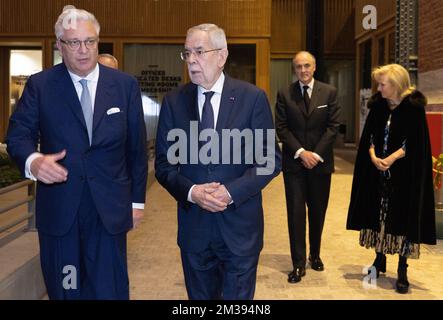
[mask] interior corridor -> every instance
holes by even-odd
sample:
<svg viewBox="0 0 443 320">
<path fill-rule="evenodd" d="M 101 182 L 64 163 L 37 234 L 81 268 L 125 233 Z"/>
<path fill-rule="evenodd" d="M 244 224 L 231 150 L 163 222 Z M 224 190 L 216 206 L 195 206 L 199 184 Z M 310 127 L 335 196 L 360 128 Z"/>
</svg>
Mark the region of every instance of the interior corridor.
<svg viewBox="0 0 443 320">
<path fill-rule="evenodd" d="M 264 244 L 259 263 L 255 299 L 384 299 L 443 299 L 443 278 L 441 270 L 443 266 L 443 241 L 439 240 L 438 246 L 421 245 L 421 256 L 419 260 L 409 260 L 408 274 L 410 285 L 409 293 L 403 296 L 394 291 L 398 256 L 387 256 L 387 273 L 376 280 L 376 288 L 365 288 L 363 268 L 371 264 L 375 256 L 374 251 L 360 247 L 358 243 L 358 232 L 345 230 L 346 218 L 352 179 L 353 164 L 344 160 L 345 154 L 336 158 L 336 172 L 332 177 L 331 195 L 323 234 L 321 255 L 326 271 L 318 272 L 307 267 L 305 276 L 298 284 L 288 284 L 287 273 L 292 269 L 290 257 L 283 179 L 281 173 L 264 191 L 265 230 Z M 176 243 L 177 229 L 176 204 L 173 198 L 156 181 L 147 192 L 147 205 L 145 217 L 140 226 L 128 234 L 128 258 L 131 294 L 131 299 L 187 299 L 182 272 L 179 249 Z"/>
</svg>

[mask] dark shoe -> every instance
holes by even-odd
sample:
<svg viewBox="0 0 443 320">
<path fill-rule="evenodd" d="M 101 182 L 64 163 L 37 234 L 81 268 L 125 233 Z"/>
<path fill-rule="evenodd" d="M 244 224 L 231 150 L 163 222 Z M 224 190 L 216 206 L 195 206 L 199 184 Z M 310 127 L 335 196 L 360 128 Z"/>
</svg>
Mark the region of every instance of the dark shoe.
<svg viewBox="0 0 443 320">
<path fill-rule="evenodd" d="M 302 277 L 306 275 L 305 268 L 303 267 L 296 267 L 292 272 L 288 274 L 288 282 L 291 283 L 295 283 L 300 282 Z"/>
<path fill-rule="evenodd" d="M 398 274 L 398 278 L 396 282 L 396 291 L 401 294 L 405 294 L 408 292 L 409 284 L 407 277 L 407 270 L 408 264 L 406 264 L 406 258 L 401 257 L 399 263 L 397 272 Z"/>
<path fill-rule="evenodd" d="M 311 266 L 312 269 L 316 271 L 323 271 L 324 269 L 324 265 L 320 257 L 313 258 L 309 257 L 309 262 Z"/>
<path fill-rule="evenodd" d="M 386 255 L 377 252 L 376 255 L 376 257 L 372 265 L 375 269 L 377 278 L 379 278 L 380 271 L 381 272 L 386 273 Z M 371 268 L 368 270 L 368 274 L 370 274 L 372 268 Z"/>
</svg>

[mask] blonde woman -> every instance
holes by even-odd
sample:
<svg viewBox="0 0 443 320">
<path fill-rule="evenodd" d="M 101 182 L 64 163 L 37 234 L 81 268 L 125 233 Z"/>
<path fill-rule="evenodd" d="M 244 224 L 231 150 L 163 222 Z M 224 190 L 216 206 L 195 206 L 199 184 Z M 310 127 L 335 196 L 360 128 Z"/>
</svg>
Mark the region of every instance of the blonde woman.
<svg viewBox="0 0 443 320">
<path fill-rule="evenodd" d="M 378 277 L 380 272 L 386 272 L 386 254 L 399 254 L 397 273 L 396 291 L 400 293 L 408 293 L 409 285 L 407 274 L 407 258 L 419 259 L 420 243 L 436 244 L 434 197 L 432 181 L 432 165 L 429 134 L 424 109 L 427 103 L 425 96 L 411 85 L 408 70 L 397 64 L 389 64 L 375 69 L 372 73 L 373 78 L 377 83 L 377 93 L 368 101 L 369 114 L 362 134 L 356 159 L 350 203 L 347 222 L 347 229 L 360 231 L 360 246 L 376 249 L 376 256 L 373 266 Z"/>
</svg>

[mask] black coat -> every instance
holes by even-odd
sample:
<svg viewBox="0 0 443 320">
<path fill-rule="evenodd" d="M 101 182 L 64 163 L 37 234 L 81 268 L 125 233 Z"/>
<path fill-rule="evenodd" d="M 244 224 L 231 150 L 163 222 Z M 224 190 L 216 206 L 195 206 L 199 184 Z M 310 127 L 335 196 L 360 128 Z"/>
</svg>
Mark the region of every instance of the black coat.
<svg viewBox="0 0 443 320">
<path fill-rule="evenodd" d="M 317 174 L 331 174 L 334 170 L 333 146 L 339 129 L 340 108 L 337 102 L 337 89 L 331 85 L 314 80 L 314 84 L 309 109 L 307 113 L 300 87 L 299 81 L 294 82 L 288 87 L 279 91 L 277 95 L 275 118 L 277 135 L 283 144 L 283 149 L 282 168 L 284 172 L 291 172 L 295 173 L 305 169 L 300 158 L 294 159 L 295 154 L 298 149 L 303 148 L 316 153 L 323 158 L 324 162 L 317 165 L 310 171 Z"/>
<path fill-rule="evenodd" d="M 429 134 L 425 113 L 426 99 L 420 91 L 414 91 L 403 99 L 401 103 L 391 112 L 386 101 L 378 92 L 367 103 L 370 110 L 361 138 L 355 164 L 350 204 L 348 213 L 347 228 L 353 230 L 370 229 L 379 231 L 380 203 L 381 199 L 380 188 L 380 173 L 372 163 L 369 156 L 370 138 L 373 134 L 376 155 L 382 158 L 382 152 L 385 126 L 390 113 L 392 112 L 387 155 L 399 150 L 406 139 L 406 150 L 405 157 L 394 162 L 390 169 L 392 191 L 389 203 L 389 210 L 386 220 L 386 233 L 406 236 L 409 241 L 416 243 L 436 244 L 434 192 L 432 178 L 432 164 Z"/>
</svg>

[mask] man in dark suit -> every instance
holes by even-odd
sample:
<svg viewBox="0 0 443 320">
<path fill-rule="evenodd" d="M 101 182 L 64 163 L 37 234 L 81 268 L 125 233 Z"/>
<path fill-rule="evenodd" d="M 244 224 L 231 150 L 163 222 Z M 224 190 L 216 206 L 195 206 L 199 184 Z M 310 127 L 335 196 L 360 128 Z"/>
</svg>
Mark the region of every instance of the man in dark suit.
<svg viewBox="0 0 443 320">
<path fill-rule="evenodd" d="M 190 299 L 252 299 L 254 295 L 258 258 L 263 245 L 263 214 L 261 190 L 280 172 L 281 156 L 276 144 L 271 111 L 265 93 L 251 84 L 231 78 L 222 72 L 228 53 L 225 32 L 212 23 L 189 28 L 182 57 L 187 63 L 190 78 L 192 82 L 178 88 L 164 98 L 161 109 L 156 144 L 156 178 L 178 202 L 178 243 L 180 247 L 186 288 Z M 210 137 L 209 141 L 205 140 L 206 134 Z"/>
<path fill-rule="evenodd" d="M 58 47 L 64 62 L 30 77 L 16 111 L 11 117 L 7 137 L 7 150 L 25 176 L 37 181 L 36 210 L 36 221 L 39 234 L 41 264 L 49 299 L 129 299 L 129 291 L 126 252 L 126 234 L 143 216 L 147 176 L 146 135 L 140 92 L 137 82 L 130 76 L 97 63 L 99 24 L 92 13 L 71 7 L 63 11 L 55 26 Z"/>
<path fill-rule="evenodd" d="M 339 107 L 337 103 L 337 97 L 336 88 L 313 79 L 315 68 L 315 57 L 308 52 L 303 51 L 296 54 L 293 60 L 293 66 L 298 80 L 287 88 L 278 92 L 276 106 L 276 123 L 277 133 L 283 145 L 283 168 L 291 252 L 293 270 L 288 276 L 288 282 L 293 283 L 299 282 L 305 274 L 306 256 L 306 213 L 305 204 L 308 208 L 310 253 L 309 259 L 312 269 L 323 272 L 324 268 L 320 255 L 321 238 L 329 196 L 331 179 L 331 174 L 334 170 L 333 145 L 339 128 Z"/>
</svg>

